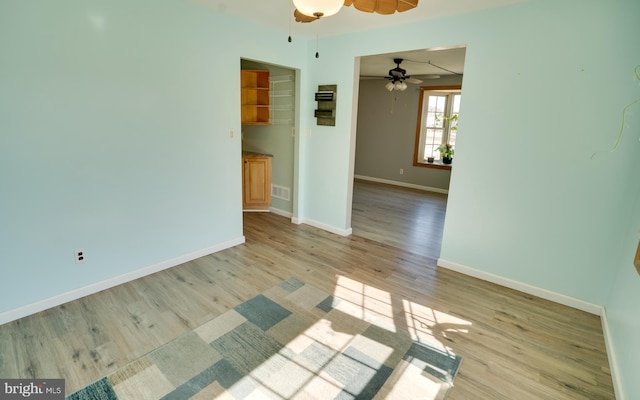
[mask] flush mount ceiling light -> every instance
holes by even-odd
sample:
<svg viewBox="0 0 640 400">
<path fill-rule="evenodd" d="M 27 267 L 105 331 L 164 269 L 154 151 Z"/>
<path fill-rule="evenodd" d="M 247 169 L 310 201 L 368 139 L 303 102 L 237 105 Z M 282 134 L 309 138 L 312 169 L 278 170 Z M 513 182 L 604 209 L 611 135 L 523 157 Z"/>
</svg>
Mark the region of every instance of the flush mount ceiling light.
<svg viewBox="0 0 640 400">
<path fill-rule="evenodd" d="M 344 3 L 343 0 L 293 0 L 297 12 L 301 13 L 305 16 L 312 18 L 312 20 L 318 19 L 322 17 L 327 17 L 336 14 L 342 7 Z"/>
<path fill-rule="evenodd" d="M 414 9 L 418 4 L 418 0 L 322 0 L 292 0 L 296 8 L 294 12 L 295 20 L 302 23 L 312 22 L 322 17 L 330 16 L 335 14 L 341 9 L 342 5 L 347 6 L 353 6 L 360 11 L 387 15 Z"/>
</svg>

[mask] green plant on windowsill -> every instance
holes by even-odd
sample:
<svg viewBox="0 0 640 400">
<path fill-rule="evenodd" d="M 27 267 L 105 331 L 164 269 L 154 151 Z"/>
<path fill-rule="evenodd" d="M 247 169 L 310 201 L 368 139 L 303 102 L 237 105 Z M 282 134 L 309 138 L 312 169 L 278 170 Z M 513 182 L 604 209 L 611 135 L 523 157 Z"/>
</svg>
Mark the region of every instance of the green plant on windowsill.
<svg viewBox="0 0 640 400">
<path fill-rule="evenodd" d="M 451 145 L 447 143 L 448 144 L 443 144 L 438 147 L 437 149 L 440 153 L 442 158 L 453 158 L 454 153 L 454 149 Z"/>
</svg>

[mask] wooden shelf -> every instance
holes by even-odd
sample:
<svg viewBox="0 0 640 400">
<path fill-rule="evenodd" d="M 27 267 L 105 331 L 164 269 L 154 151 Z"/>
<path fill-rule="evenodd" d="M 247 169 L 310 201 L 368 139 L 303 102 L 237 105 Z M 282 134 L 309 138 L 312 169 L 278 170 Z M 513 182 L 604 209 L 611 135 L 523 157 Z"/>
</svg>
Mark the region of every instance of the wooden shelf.
<svg viewBox="0 0 640 400">
<path fill-rule="evenodd" d="M 270 85 L 269 76 L 270 72 L 267 70 L 241 70 L 241 123 L 245 125 L 266 125 L 270 123 Z"/>
</svg>

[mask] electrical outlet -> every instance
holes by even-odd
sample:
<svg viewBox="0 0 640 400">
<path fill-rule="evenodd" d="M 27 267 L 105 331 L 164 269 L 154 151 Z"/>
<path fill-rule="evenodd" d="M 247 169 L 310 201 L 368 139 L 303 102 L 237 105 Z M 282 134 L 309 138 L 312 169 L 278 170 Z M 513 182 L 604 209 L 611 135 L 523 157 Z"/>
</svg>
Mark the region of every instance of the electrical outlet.
<svg viewBox="0 0 640 400">
<path fill-rule="evenodd" d="M 74 253 L 76 263 L 83 263 L 86 259 L 85 253 L 84 250 L 76 250 Z"/>
<path fill-rule="evenodd" d="M 400 173 L 399 171 L 400 175 L 403 175 L 404 170 L 402 169 L 400 169 Z"/>
</svg>

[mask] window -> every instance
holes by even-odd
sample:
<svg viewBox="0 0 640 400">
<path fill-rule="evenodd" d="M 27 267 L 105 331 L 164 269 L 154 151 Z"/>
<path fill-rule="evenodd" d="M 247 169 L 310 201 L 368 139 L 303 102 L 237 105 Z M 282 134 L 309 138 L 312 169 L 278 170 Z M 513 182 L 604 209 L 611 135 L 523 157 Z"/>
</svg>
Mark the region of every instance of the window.
<svg viewBox="0 0 640 400">
<path fill-rule="evenodd" d="M 458 120 L 461 98 L 461 87 L 457 86 L 450 87 L 422 87 L 419 104 L 418 128 L 416 134 L 416 146 L 414 152 L 414 165 L 423 166 L 442 166 L 440 152 L 436 149 L 443 144 L 449 144 L 455 147 Z M 428 162 L 428 157 L 433 157 L 433 163 Z"/>
</svg>

